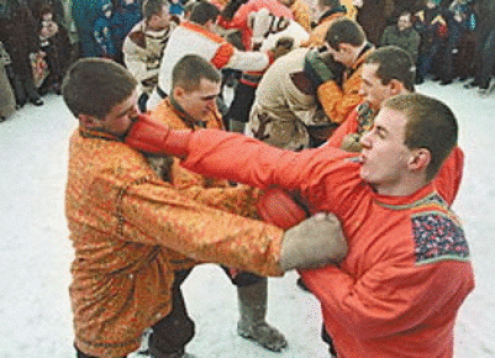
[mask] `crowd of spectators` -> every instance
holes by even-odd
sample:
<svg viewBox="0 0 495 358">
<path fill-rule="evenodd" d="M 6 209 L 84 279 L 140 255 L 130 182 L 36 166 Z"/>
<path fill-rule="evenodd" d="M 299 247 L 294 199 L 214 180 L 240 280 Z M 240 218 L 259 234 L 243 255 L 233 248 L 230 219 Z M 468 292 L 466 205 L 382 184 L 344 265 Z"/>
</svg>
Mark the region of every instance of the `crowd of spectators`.
<svg viewBox="0 0 495 358">
<path fill-rule="evenodd" d="M 21 108 L 28 102 L 37 106 L 43 105 L 42 95 L 52 92 L 59 94 L 64 72 L 72 61 L 80 57 L 105 57 L 124 64 L 122 48 L 125 37 L 137 23 L 143 19 L 142 0 L 0 0 L 0 41 L 3 47 L 0 65 L 1 104 L 0 119 L 5 119 L 12 113 L 11 94 L 15 97 L 14 107 Z M 376 46 L 395 45 L 407 50 L 416 62 L 416 83 L 420 84 L 427 78 L 440 81 L 443 86 L 457 80 L 472 79 L 465 84 L 464 88 L 478 88 L 481 93 L 488 93 L 495 60 L 495 0 L 412 0 L 408 1 L 388 0 L 361 0 L 343 4 L 349 17 L 354 17 L 363 28 L 369 41 Z M 315 5 L 308 0 L 280 0 L 280 6 L 291 11 L 295 20 L 309 32 L 318 24 L 318 19 L 313 16 Z M 170 2 L 169 13 L 178 24 L 184 16 L 184 10 L 196 0 L 175 0 Z M 218 23 L 226 27 L 237 27 L 236 23 L 221 17 Z M 211 1 L 221 9 L 226 5 L 226 1 Z M 245 43 L 245 29 L 241 29 L 241 35 Z M 248 1 L 236 1 L 241 5 Z"/>
</svg>

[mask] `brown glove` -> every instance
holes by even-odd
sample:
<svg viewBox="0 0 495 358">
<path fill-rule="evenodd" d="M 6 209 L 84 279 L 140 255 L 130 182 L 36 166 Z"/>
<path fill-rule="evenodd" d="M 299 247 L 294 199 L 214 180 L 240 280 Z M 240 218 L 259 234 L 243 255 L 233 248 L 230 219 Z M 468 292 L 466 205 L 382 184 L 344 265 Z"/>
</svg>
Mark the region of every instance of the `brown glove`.
<svg viewBox="0 0 495 358">
<path fill-rule="evenodd" d="M 347 254 L 348 247 L 342 231 L 340 223 L 334 214 L 319 213 L 303 221 L 285 232 L 281 250 L 280 265 L 281 269 L 285 271 L 297 268 L 313 268 L 330 264 L 340 264 Z"/>
<path fill-rule="evenodd" d="M 274 59 L 276 59 L 286 54 L 292 50 L 294 43 L 294 39 L 291 37 L 281 37 L 281 38 L 277 40 L 275 47 L 269 50 L 271 51 L 273 55 Z"/>
</svg>

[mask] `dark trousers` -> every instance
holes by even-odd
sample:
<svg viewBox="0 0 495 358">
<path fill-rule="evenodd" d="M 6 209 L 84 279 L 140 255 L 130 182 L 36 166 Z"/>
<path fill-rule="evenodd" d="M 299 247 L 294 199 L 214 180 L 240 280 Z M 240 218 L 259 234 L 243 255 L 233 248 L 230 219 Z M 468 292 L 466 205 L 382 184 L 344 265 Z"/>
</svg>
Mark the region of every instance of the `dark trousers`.
<svg viewBox="0 0 495 358">
<path fill-rule="evenodd" d="M 337 353 L 334 346 L 333 341 L 333 340 L 329 334 L 327 332 L 324 326 L 322 326 L 322 330 L 321 335 L 323 341 L 328 344 L 329 348 L 329 352 L 332 358 L 333 357 L 337 357 Z"/>
<path fill-rule="evenodd" d="M 188 315 L 185 305 L 181 289 L 181 285 L 193 269 L 189 269 L 176 272 L 172 292 L 173 304 L 172 311 L 164 318 L 152 326 L 152 332 L 149 338 L 149 351 L 158 358 L 177 352 L 183 352 L 186 344 L 193 338 L 195 331 L 195 325 Z M 94 356 L 88 355 L 82 352 L 75 346 L 77 353 L 77 358 L 100 358 Z M 126 356 L 121 357 L 126 358 Z"/>
<path fill-rule="evenodd" d="M 479 87 L 485 89 L 489 87 L 491 76 L 492 75 L 495 62 L 495 29 L 490 31 L 484 40 L 483 44 L 479 44 L 481 47 L 481 51 L 479 61 L 479 65 L 477 71 L 475 75 L 475 80 Z"/>
</svg>

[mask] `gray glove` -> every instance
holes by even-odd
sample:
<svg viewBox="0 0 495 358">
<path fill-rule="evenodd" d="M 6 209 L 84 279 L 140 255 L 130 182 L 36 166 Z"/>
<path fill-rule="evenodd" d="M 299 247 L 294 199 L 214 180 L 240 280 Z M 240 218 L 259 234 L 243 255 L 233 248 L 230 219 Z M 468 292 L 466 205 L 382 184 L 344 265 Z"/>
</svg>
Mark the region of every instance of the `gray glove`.
<svg viewBox="0 0 495 358">
<path fill-rule="evenodd" d="M 284 237 L 281 250 L 280 267 L 285 271 L 297 268 L 314 268 L 330 264 L 337 264 L 341 263 L 347 254 L 348 248 L 339 222 L 334 214 L 318 213 L 286 231 Z"/>
</svg>

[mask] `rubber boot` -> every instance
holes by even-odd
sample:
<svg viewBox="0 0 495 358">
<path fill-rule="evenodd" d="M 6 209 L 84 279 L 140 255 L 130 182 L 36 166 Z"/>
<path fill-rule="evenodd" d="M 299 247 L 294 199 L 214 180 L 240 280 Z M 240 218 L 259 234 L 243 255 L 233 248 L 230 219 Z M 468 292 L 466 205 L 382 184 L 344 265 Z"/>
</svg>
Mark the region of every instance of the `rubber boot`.
<svg viewBox="0 0 495 358">
<path fill-rule="evenodd" d="M 237 331 L 240 336 L 254 341 L 270 351 L 279 352 L 288 345 L 284 336 L 276 329 L 267 324 L 265 320 L 267 305 L 267 279 L 263 278 L 258 282 L 249 286 L 237 287 L 239 308 L 240 312 L 240 319 L 237 326 Z"/>
</svg>

